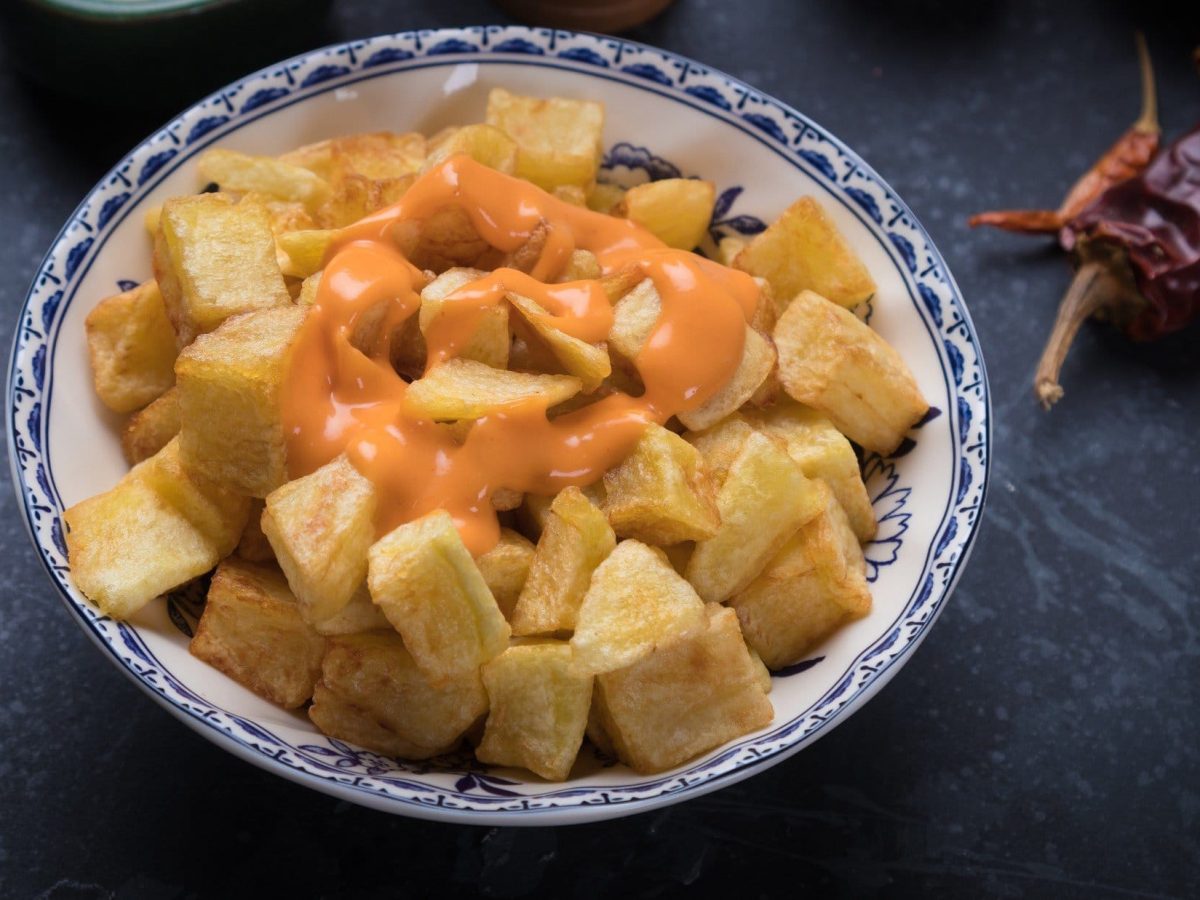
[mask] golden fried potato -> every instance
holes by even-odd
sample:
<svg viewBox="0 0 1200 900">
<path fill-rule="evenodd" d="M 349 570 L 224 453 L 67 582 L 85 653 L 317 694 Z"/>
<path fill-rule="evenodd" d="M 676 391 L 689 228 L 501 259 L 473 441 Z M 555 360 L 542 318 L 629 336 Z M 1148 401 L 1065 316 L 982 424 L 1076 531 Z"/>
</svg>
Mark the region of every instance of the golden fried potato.
<svg viewBox="0 0 1200 900">
<path fill-rule="evenodd" d="M 618 185 L 598 182 L 592 185 L 587 189 L 586 202 L 588 207 L 594 211 L 613 215 L 624 199 L 625 189 Z"/>
<path fill-rule="evenodd" d="M 537 635 L 574 630 L 578 610 L 596 568 L 615 547 L 615 536 L 604 515 L 578 488 L 568 487 L 559 493 L 552 502 L 531 563 L 528 577 L 511 616 L 514 635 Z"/>
<path fill-rule="evenodd" d="M 290 357 L 289 352 L 308 310 L 293 306 L 239 315 L 225 322 L 215 331 L 199 337 L 181 352 L 176 364 L 181 419 L 180 440 L 185 462 L 199 473 L 251 496 L 264 497 L 287 480 L 286 447 L 281 408 L 281 393 Z"/>
<path fill-rule="evenodd" d="M 866 615 L 871 607 L 871 596 L 864 575 L 865 564 L 859 543 L 838 500 L 824 483 L 816 482 L 825 496 L 825 507 L 817 517 L 801 527 L 751 584 L 729 601 L 739 618 L 746 641 L 769 668 L 776 669 L 800 660 L 810 650 L 846 622 Z"/>
<path fill-rule="evenodd" d="M 336 233 L 329 230 L 310 229 L 291 231 L 276 236 L 276 245 L 284 255 L 285 261 L 281 263 L 281 270 L 285 276 L 306 279 L 323 268 L 326 253 Z"/>
<path fill-rule="evenodd" d="M 609 336 L 609 346 L 627 360 L 633 363 L 656 328 L 662 311 L 661 297 L 651 279 L 646 278 L 624 294 L 616 303 L 613 310 L 613 323 Z"/>
<path fill-rule="evenodd" d="M 840 306 L 850 308 L 868 299 L 875 293 L 876 285 L 862 262 L 829 218 L 820 203 L 814 197 L 801 197 L 734 259 L 734 267 L 770 281 L 779 314 L 783 312 L 799 292 L 807 290 L 815 291 Z"/>
<path fill-rule="evenodd" d="M 604 729 L 600 708 L 599 691 L 593 686 L 592 698 L 585 730 L 585 736 L 599 753 L 612 758 L 616 758 L 616 751 L 610 739 Z"/>
<path fill-rule="evenodd" d="M 572 252 L 567 265 L 559 278 L 559 282 L 600 279 L 602 275 L 602 270 L 595 255 L 589 251 L 577 249 Z"/>
<path fill-rule="evenodd" d="M 728 267 L 732 267 L 737 256 L 748 244 L 748 239 L 738 236 L 725 236 L 718 241 L 716 261 Z"/>
<path fill-rule="evenodd" d="M 873 330 L 847 310 L 810 291 L 803 291 L 793 300 L 776 325 L 775 339 L 780 355 L 779 377 L 786 391 L 794 400 L 824 412 L 838 429 L 861 446 L 885 456 L 894 451 L 910 428 L 925 415 L 929 408 L 902 357 Z"/>
<path fill-rule="evenodd" d="M 254 192 L 266 195 L 276 200 L 301 203 L 309 212 L 315 211 L 328 197 L 331 190 L 328 183 L 308 169 L 272 158 L 251 155 L 220 148 L 206 150 L 199 158 L 197 165 L 202 180 L 218 184 L 223 191 L 242 193 Z"/>
<path fill-rule="evenodd" d="M 476 667 L 435 685 L 424 676 L 398 634 L 382 631 L 329 637 L 329 647 L 322 664 L 322 676 L 308 714 L 324 733 L 388 754 L 411 759 L 428 758 L 452 750 L 467 730 L 488 708 L 487 696 Z"/>
<path fill-rule="evenodd" d="M 717 505 L 721 523 L 715 536 L 697 543 L 686 569 L 686 576 L 701 597 L 709 602 L 722 602 L 745 587 L 801 525 L 815 517 L 820 510 L 823 496 L 817 488 L 821 483 L 808 480 L 779 444 L 765 435 L 753 433 L 745 441 L 730 467 L 717 495 Z"/>
<path fill-rule="evenodd" d="M 535 400 L 550 406 L 568 399 L 580 391 L 581 383 L 578 378 L 561 375 L 535 375 L 492 368 L 482 363 L 457 357 L 437 366 L 426 375 L 409 386 L 404 399 L 406 412 L 419 417 L 440 420 L 476 419 L 494 412 Z"/>
<path fill-rule="evenodd" d="M 500 512 L 515 510 L 521 506 L 524 496 L 522 492 L 506 488 L 497 488 L 492 492 L 490 501 L 492 508 Z M 460 427 L 465 424 L 471 424 L 464 422 L 448 423 L 448 427 Z"/>
<path fill-rule="evenodd" d="M 325 648 L 325 640 L 301 618 L 296 602 L 283 576 L 274 566 L 257 565 L 232 557 L 219 564 L 208 591 L 206 604 L 189 648 L 190 652 L 265 699 L 288 708 L 295 708 L 307 702 L 320 675 Z"/>
<path fill-rule="evenodd" d="M 459 336 L 461 342 L 457 354 L 457 358 L 473 360 L 496 369 L 505 369 L 508 364 L 510 344 L 509 311 L 506 304 L 500 303 L 486 308 L 473 324 L 474 328 L 469 337 Z M 438 321 L 455 301 L 445 299 L 457 291 L 482 277 L 488 273 L 472 268 L 457 267 L 449 269 L 427 284 L 421 292 L 421 306 L 417 316 L 421 334 L 427 337 L 438 327 Z"/>
<path fill-rule="evenodd" d="M 550 781 L 561 781 L 567 778 L 582 743 L 591 703 L 593 677 L 576 674 L 571 667 L 571 647 L 563 642 L 540 642 L 512 647 L 483 666 L 482 675 L 490 705 L 483 738 L 476 750 L 476 757 L 484 763 L 525 768 Z"/>
<path fill-rule="evenodd" d="M 762 687 L 760 666 L 753 661 L 742 638 L 734 611 L 711 604 L 707 610 L 707 628 L 693 635 L 659 647 L 633 666 L 597 677 L 598 707 L 603 728 L 621 760 L 641 774 L 662 772 L 737 737 L 770 724 L 775 712 Z"/>
<path fill-rule="evenodd" d="M 463 153 L 479 163 L 506 174 L 514 174 L 517 162 L 517 144 L 505 132 L 489 124 L 475 124 L 456 128 L 446 129 L 429 142 L 428 154 L 423 167 L 424 172 L 456 154 Z"/>
<path fill-rule="evenodd" d="M 528 578 L 530 568 L 535 552 L 534 544 L 522 535 L 510 529 L 502 528 L 499 541 L 493 548 L 476 558 L 475 562 L 505 618 L 510 621 L 517 600 Z"/>
<path fill-rule="evenodd" d="M 398 527 L 371 546 L 369 553 L 368 584 L 371 596 L 403 639 L 417 666 L 433 684 L 461 678 L 505 650 L 511 630 L 448 513 L 442 509 Z"/>
<path fill-rule="evenodd" d="M 313 627 L 320 634 L 328 636 L 337 636 L 379 630 L 394 632 L 390 623 L 382 611 L 372 600 L 365 581 L 354 593 L 346 604 L 339 612 L 328 618 L 315 623 Z"/>
<path fill-rule="evenodd" d="M 704 604 L 690 584 L 674 571 L 662 551 L 633 540 L 625 540 L 597 567 L 578 611 L 576 628 L 570 642 L 577 672 L 599 674 L 625 668 L 645 658 L 659 647 L 706 629 L 707 621 Z"/>
<path fill-rule="evenodd" d="M 748 402 L 768 379 L 776 365 L 776 351 L 772 342 L 747 325 L 745 329 L 742 356 L 737 369 L 731 379 L 715 394 L 697 408 L 680 412 L 676 418 L 690 430 L 700 430 L 712 426 Z"/>
<path fill-rule="evenodd" d="M 400 249 L 414 265 L 421 269 L 439 273 L 455 267 L 474 267 L 482 264 L 494 251 L 478 232 L 466 211 L 457 206 L 450 206 L 432 214 L 419 223 L 407 223 L 407 227 L 394 231 Z"/>
<path fill-rule="evenodd" d="M 589 394 L 594 392 L 611 372 L 611 363 L 605 344 L 592 344 L 567 334 L 554 326 L 546 310 L 534 301 L 515 293 L 508 293 L 508 299 L 511 304 L 545 344 L 566 372 L 581 379 L 583 392 Z"/>
<path fill-rule="evenodd" d="M 167 315 L 161 293 L 155 281 L 148 281 L 128 291 L 104 299 L 91 310 L 85 322 L 89 355 L 96 394 L 107 407 L 118 413 L 131 412 L 147 405 L 174 385 L 174 362 L 178 352 L 175 332 Z"/>
<path fill-rule="evenodd" d="M 277 563 L 275 553 L 261 527 L 261 521 L 265 506 L 265 501 L 255 497 L 250 504 L 250 509 L 246 524 L 234 552 L 242 559 L 254 563 Z"/>
<path fill-rule="evenodd" d="M 715 200 L 715 187 L 712 182 L 695 179 L 669 178 L 638 185 L 625 192 L 619 213 L 643 226 L 670 247 L 686 250 L 694 249 L 705 236 L 711 219 Z"/>
<path fill-rule="evenodd" d="M 708 429 L 685 434 L 684 439 L 695 447 L 702 455 L 706 472 L 718 489 L 724 483 L 731 465 L 741 452 L 745 442 L 754 432 L 754 428 L 750 426 L 742 414 L 734 413 Z"/>
<path fill-rule="evenodd" d="M 495 88 L 489 93 L 486 122 L 504 131 L 516 142 L 518 149 L 515 175 L 529 180 L 549 191 L 560 185 L 576 185 L 586 188 L 594 182 L 602 155 L 601 140 L 604 122 L 604 107 L 600 103 L 559 98 L 541 99 L 513 94 L 502 88 Z"/>
<path fill-rule="evenodd" d="M 76 586 L 107 615 L 117 619 L 127 619 L 156 597 L 210 570 L 231 548 L 244 524 L 248 503 L 223 488 L 177 466 L 177 447 L 170 443 L 159 454 L 134 467 L 112 489 L 71 506 L 63 515 L 71 574 Z M 170 471 L 191 482 L 165 497 L 159 490 Z M 224 510 L 232 539 L 224 533 L 212 533 L 213 509 Z M 197 501 L 198 509 L 175 506 L 177 500 Z M 172 457 L 157 472 L 162 454 Z"/>
<path fill-rule="evenodd" d="M 178 387 L 172 387 L 147 406 L 130 417 L 123 430 L 121 440 L 122 448 L 126 461 L 132 466 L 152 456 L 164 447 L 180 431 L 180 413 Z"/>
<path fill-rule="evenodd" d="M 705 473 L 700 452 L 677 435 L 660 426 L 650 424 L 628 458 L 604 475 L 605 498 L 604 510 L 615 533 L 622 538 L 634 538 L 650 544 L 667 545 L 713 537 L 720 524 L 715 502 L 715 486 Z"/>
<path fill-rule="evenodd" d="M 785 398 L 767 410 L 747 410 L 744 418 L 753 427 L 783 441 L 789 454 L 808 478 L 820 478 L 833 490 L 860 542 L 872 539 L 876 529 L 874 510 L 861 477 L 857 458 L 849 442 L 824 414 Z"/>
<path fill-rule="evenodd" d="M 317 272 L 303 280 L 299 293 L 296 299 L 296 305 L 302 307 L 310 307 L 316 303 L 322 272 Z"/>
<path fill-rule="evenodd" d="M 250 499 L 224 485 L 215 483 L 185 465 L 178 437 L 174 438 L 141 467 L 142 478 L 161 498 L 178 510 L 213 543 L 219 557 L 224 557 L 233 551 L 245 526 L 250 511 Z"/>
<path fill-rule="evenodd" d="M 190 343 L 199 334 L 210 332 L 232 315 L 292 304 L 276 258 L 274 238 L 265 209 L 256 204 L 236 204 L 225 194 L 203 194 L 171 199 L 164 203 L 154 250 L 154 270 L 168 316 L 176 332 L 180 347 Z"/>
<path fill-rule="evenodd" d="M 359 176 L 376 181 L 402 178 L 419 173 L 425 161 L 427 146 L 426 138 L 418 133 L 406 133 L 376 132 L 350 135 L 332 139 L 327 144 L 329 180 L 335 183 L 349 176 Z M 322 164 L 320 151 L 317 146 L 308 150 L 308 162 L 318 173 Z"/>
<path fill-rule="evenodd" d="M 586 207 L 587 203 L 587 193 L 581 186 L 573 185 L 561 185 L 554 187 L 552 194 L 558 199 L 575 206 L 582 207 Z"/>
<path fill-rule="evenodd" d="M 346 457 L 342 455 L 308 475 L 283 484 L 267 496 L 261 526 L 300 605 L 301 612 L 307 621 L 317 623 L 334 616 L 348 603 L 367 575 L 368 550 L 375 539 L 374 523 L 377 495 L 373 484 L 358 472 Z"/>
</svg>

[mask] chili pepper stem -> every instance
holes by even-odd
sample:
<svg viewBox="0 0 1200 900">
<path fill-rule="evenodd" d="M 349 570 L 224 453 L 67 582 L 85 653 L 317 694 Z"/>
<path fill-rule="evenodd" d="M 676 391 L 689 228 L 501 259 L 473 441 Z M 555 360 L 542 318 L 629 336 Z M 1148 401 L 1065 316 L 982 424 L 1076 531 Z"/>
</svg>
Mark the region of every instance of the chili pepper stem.
<svg viewBox="0 0 1200 900">
<path fill-rule="evenodd" d="M 1081 265 L 1059 307 L 1055 323 L 1036 370 L 1034 382 L 1035 394 L 1044 409 L 1049 410 L 1065 393 L 1059 383 L 1059 375 L 1069 349 L 1082 323 L 1097 311 L 1111 304 L 1120 286 L 1107 264 L 1094 261 Z"/>
<path fill-rule="evenodd" d="M 1141 112 L 1133 127 L 1136 131 L 1146 134 L 1159 134 L 1161 130 L 1157 114 L 1157 96 L 1154 72 L 1144 35 L 1139 31 L 1135 35 L 1141 84 Z"/>
</svg>

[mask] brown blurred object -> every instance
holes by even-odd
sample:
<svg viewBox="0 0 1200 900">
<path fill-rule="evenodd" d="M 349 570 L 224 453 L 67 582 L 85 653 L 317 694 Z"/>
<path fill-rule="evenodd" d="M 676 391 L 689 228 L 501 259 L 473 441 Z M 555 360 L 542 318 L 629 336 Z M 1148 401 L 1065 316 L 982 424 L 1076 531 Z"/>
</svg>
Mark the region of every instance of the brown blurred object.
<svg viewBox="0 0 1200 900">
<path fill-rule="evenodd" d="M 647 22 L 665 10 L 674 0 L 495 0 L 497 6 L 509 14 L 531 25 L 608 33 L 620 32 Z"/>
</svg>

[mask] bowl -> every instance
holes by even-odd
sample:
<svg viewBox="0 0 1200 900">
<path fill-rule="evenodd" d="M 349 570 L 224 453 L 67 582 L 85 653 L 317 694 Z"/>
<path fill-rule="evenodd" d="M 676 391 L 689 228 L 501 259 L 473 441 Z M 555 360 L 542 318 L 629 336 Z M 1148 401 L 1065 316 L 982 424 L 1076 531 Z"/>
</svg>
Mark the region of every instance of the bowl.
<svg viewBox="0 0 1200 900">
<path fill-rule="evenodd" d="M 35 275 L 16 332 L 8 382 L 10 460 L 21 509 L 45 570 L 70 613 L 108 658 L 151 697 L 206 738 L 266 770 L 351 802 L 404 815 L 485 824 L 553 824 L 582 822 L 645 811 L 730 785 L 793 755 L 847 719 L 894 676 L 927 634 L 963 570 L 977 530 L 988 483 L 991 408 L 983 360 L 966 307 L 940 254 L 907 205 L 852 149 L 795 110 L 718 71 L 668 52 L 614 38 L 553 30 L 490 26 L 389 35 L 325 48 L 257 72 L 204 99 L 140 144 L 93 189 L 63 227 Z M 113 485 L 125 471 L 114 420 L 94 397 L 86 355 L 83 319 L 97 300 L 152 275 L 143 214 L 150 205 L 196 188 L 195 156 L 214 144 L 268 155 L 339 133 L 386 129 L 432 132 L 447 124 L 481 119 L 487 91 L 498 84 L 525 93 L 595 98 L 607 103 L 605 172 L 625 185 L 661 177 L 701 175 L 717 184 L 719 198 L 708 238 L 757 232 L 798 195 L 817 195 L 868 266 L 880 287 L 868 310 L 871 324 L 903 354 L 933 409 L 892 457 L 865 456 L 864 475 L 879 521 L 879 534 L 865 549 L 875 608 L 773 680 L 774 722 L 670 772 L 647 777 L 600 758 L 582 757 L 570 781 L 558 785 L 454 756 L 420 763 L 402 762 L 323 736 L 303 714 L 276 708 L 188 654 L 187 641 L 195 620 L 194 598 L 181 591 L 124 623 L 103 617 L 71 584 L 60 515 L 66 507 Z"/>
</svg>

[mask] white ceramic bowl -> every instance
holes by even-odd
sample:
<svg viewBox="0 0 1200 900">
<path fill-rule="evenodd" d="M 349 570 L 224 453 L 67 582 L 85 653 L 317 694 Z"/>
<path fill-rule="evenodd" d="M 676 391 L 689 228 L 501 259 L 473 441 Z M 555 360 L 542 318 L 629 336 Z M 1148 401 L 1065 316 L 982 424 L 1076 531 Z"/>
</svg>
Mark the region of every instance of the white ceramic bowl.
<svg viewBox="0 0 1200 900">
<path fill-rule="evenodd" d="M 395 813 L 478 823 L 535 824 L 581 822 L 643 811 L 715 790 L 784 760 L 844 720 L 892 677 L 924 637 L 958 578 L 975 535 L 987 485 L 990 433 L 989 397 L 983 363 L 967 311 L 941 256 L 906 205 L 856 154 L 803 115 L 725 75 L 670 53 L 612 38 L 518 27 L 478 27 L 386 36 L 323 49 L 254 74 L 198 103 L 133 150 L 82 202 L 52 245 L 25 300 L 11 358 L 9 444 L 14 484 L 41 560 L 69 611 L 114 664 L 172 713 L 209 739 L 262 768 L 350 801 Z M 774 723 L 668 773 L 646 778 L 610 761 L 582 760 L 574 779 L 551 785 L 516 771 L 489 769 L 462 758 L 410 765 L 323 737 L 302 714 L 278 709 L 187 654 L 192 609 L 186 595 L 151 605 L 128 624 L 105 619 L 71 584 L 62 531 L 61 510 L 112 485 L 126 470 L 116 438 L 117 421 L 94 398 L 85 351 L 84 318 L 97 300 L 152 274 L 142 213 L 154 203 L 196 189 L 195 155 L 213 144 L 268 155 L 339 133 L 387 129 L 432 132 L 447 124 L 481 119 L 488 89 L 499 84 L 521 93 L 585 97 L 606 102 L 609 176 L 626 183 L 673 175 L 700 175 L 717 183 L 720 199 L 712 234 L 751 232 L 803 193 L 819 196 L 880 284 L 869 322 L 903 354 L 936 412 L 893 459 L 867 458 L 864 472 L 880 523 L 878 538 L 866 548 L 874 598 L 872 614 L 840 631 L 808 660 L 773 678 Z"/>
</svg>

